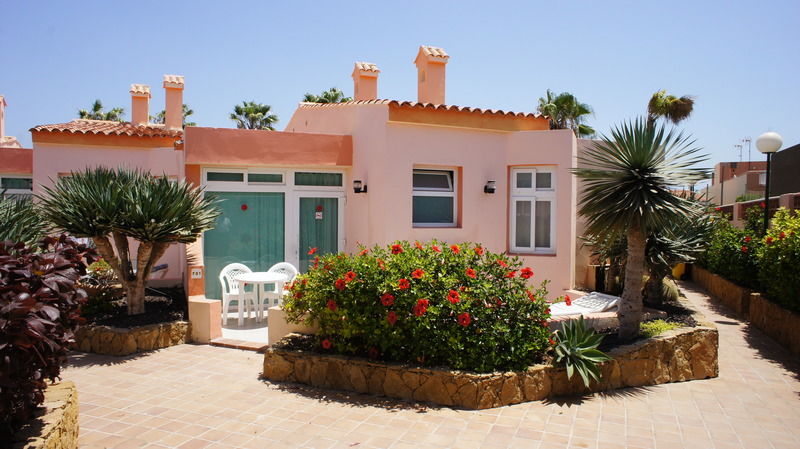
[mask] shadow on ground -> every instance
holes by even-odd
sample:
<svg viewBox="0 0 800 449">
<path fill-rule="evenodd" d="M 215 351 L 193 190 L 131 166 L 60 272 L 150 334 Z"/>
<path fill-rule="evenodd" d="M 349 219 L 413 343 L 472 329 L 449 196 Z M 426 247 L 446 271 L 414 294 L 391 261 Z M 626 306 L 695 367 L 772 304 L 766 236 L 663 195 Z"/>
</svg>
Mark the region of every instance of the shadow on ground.
<svg viewBox="0 0 800 449">
<path fill-rule="evenodd" d="M 68 360 L 64 367 L 71 368 L 76 368 L 96 366 L 108 366 L 119 365 L 129 361 L 149 356 L 153 351 L 138 353 L 125 356 L 114 356 L 89 353 L 73 350 L 68 353 Z"/>
<path fill-rule="evenodd" d="M 581 405 L 586 401 L 594 397 L 609 398 L 632 398 L 643 397 L 652 391 L 653 387 L 627 387 L 619 389 L 606 391 L 595 393 L 588 393 L 578 396 L 566 396 L 547 398 L 541 402 L 545 405 L 555 405 L 571 407 Z"/>
</svg>

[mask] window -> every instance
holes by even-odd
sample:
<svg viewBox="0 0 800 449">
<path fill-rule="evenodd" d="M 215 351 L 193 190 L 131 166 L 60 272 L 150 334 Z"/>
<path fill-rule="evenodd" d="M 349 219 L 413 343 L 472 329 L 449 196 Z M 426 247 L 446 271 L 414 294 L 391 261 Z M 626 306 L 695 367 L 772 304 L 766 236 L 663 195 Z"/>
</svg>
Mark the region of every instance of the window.
<svg viewBox="0 0 800 449">
<path fill-rule="evenodd" d="M 511 171 L 511 186 L 510 223 L 511 227 L 510 246 L 512 252 L 527 253 L 553 253 L 555 249 L 555 167 L 538 167 L 534 168 L 516 168 Z"/>
<path fill-rule="evenodd" d="M 759 173 L 759 179 L 758 181 L 759 185 L 765 186 L 766 184 L 766 172 L 762 173 Z"/>
<path fill-rule="evenodd" d="M 2 177 L 0 180 L 0 194 L 7 198 L 29 199 L 32 198 L 32 178 L 24 177 Z"/>
<path fill-rule="evenodd" d="M 438 170 L 414 169 L 413 174 L 412 223 L 416 227 L 454 227 L 456 223 L 456 179 L 454 170 Z"/>
<path fill-rule="evenodd" d="M 207 172 L 207 181 L 237 182 L 243 182 L 244 178 L 244 173 L 240 172 Z"/>
<path fill-rule="evenodd" d="M 295 175 L 295 185 L 300 186 L 324 186 L 328 187 L 332 186 L 341 187 L 343 180 L 343 175 L 340 173 L 322 173 L 298 172 Z"/>
</svg>

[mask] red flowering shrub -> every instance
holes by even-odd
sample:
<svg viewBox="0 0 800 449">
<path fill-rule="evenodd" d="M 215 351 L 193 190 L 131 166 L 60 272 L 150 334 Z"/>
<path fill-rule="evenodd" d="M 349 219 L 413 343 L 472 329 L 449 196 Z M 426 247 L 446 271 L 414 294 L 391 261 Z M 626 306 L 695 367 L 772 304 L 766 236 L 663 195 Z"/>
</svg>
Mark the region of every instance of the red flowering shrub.
<svg viewBox="0 0 800 449">
<path fill-rule="evenodd" d="M 772 220 L 766 239 L 766 244 L 759 247 L 758 260 L 759 278 L 767 297 L 784 307 L 800 313 L 800 259 L 800 213 L 783 209 L 779 209 Z"/>
<path fill-rule="evenodd" d="M 315 322 L 320 328 L 317 343 L 320 348 L 342 354 L 484 372 L 497 370 L 522 369 L 539 360 L 549 347 L 548 310 L 545 300 L 546 282 L 537 287 L 527 285 L 533 270 L 522 267 L 518 259 L 492 253 L 472 244 L 446 245 L 436 242 L 427 244 L 398 242 L 385 248 L 377 247 L 353 256 L 324 255 L 320 267 L 300 276 L 291 288 L 294 294 L 283 305 L 291 322 Z"/>
<path fill-rule="evenodd" d="M 94 251 L 65 236 L 44 238 L 35 249 L 20 243 L 0 242 L 0 441 L 10 441 L 10 435 L 30 418 L 35 408 L 42 403 L 47 380 L 58 380 L 61 367 L 66 360 L 68 345 L 74 341 L 74 331 L 80 321 L 79 308 L 86 300 L 86 293 L 75 286 L 76 281 L 86 273 L 86 267 L 98 258 Z"/>
</svg>

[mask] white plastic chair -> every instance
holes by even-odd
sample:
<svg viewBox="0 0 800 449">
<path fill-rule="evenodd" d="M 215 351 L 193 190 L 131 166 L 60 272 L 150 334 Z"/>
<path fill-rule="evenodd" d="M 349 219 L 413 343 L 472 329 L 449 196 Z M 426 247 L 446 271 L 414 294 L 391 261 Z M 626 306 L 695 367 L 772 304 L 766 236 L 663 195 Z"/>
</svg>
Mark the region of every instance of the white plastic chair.
<svg viewBox="0 0 800 449">
<path fill-rule="evenodd" d="M 284 286 L 293 281 L 299 273 L 298 269 L 288 262 L 282 262 L 276 264 L 269 268 L 268 272 L 279 273 L 284 275 L 288 278 L 284 283 L 276 283 L 273 290 L 264 290 L 264 297 L 267 309 L 274 305 L 280 305 L 282 302 L 284 294 Z"/>
<path fill-rule="evenodd" d="M 252 292 L 246 292 L 244 288 L 235 278 L 239 275 L 253 272 L 246 265 L 239 263 L 232 263 L 224 267 L 219 274 L 219 278 L 222 290 L 222 324 L 227 325 L 229 305 L 232 300 L 236 300 L 238 309 L 245 307 L 245 312 L 249 315 L 250 309 L 255 310 L 255 290 Z"/>
</svg>

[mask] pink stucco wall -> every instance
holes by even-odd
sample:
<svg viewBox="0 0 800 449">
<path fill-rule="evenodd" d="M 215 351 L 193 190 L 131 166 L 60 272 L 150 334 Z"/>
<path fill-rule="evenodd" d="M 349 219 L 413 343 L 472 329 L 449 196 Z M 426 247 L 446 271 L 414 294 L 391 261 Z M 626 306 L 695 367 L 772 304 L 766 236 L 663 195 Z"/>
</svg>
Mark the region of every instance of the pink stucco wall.
<svg viewBox="0 0 800 449">
<path fill-rule="evenodd" d="M 365 181 L 369 188 L 368 194 L 348 194 L 346 229 L 348 251 L 354 251 L 358 244 L 384 244 L 399 239 L 427 241 L 434 238 L 450 242 L 473 241 L 481 242 L 492 251 L 501 252 L 508 250 L 509 171 L 511 166 L 544 164 L 557 165 L 556 180 L 556 255 L 520 255 L 526 265 L 533 267 L 536 273 L 535 281 L 550 279 L 551 298 L 574 286 L 575 236 L 575 180 L 568 170 L 575 165 L 576 141 L 571 131 L 535 131 L 505 132 L 446 126 L 435 126 L 388 121 L 388 107 L 384 105 L 299 108 L 286 127 L 287 131 L 353 135 L 353 178 Z M 454 228 L 412 228 L 412 169 L 422 165 L 460 168 L 462 176 L 461 226 Z M 492 195 L 483 193 L 483 186 L 489 179 L 497 181 L 497 192 Z"/>
<path fill-rule="evenodd" d="M 157 174 L 183 178 L 184 174 L 183 152 L 170 147 L 166 148 L 132 148 L 95 145 L 75 145 L 39 143 L 34 139 L 33 164 L 33 188 L 35 194 L 43 194 L 42 186 L 49 185 L 61 175 L 95 166 L 139 168 Z M 151 279 L 153 284 L 174 284 L 182 282 L 185 253 L 182 245 L 172 245 L 157 264 L 169 264 L 168 270 L 155 273 Z"/>
</svg>

